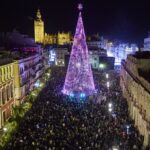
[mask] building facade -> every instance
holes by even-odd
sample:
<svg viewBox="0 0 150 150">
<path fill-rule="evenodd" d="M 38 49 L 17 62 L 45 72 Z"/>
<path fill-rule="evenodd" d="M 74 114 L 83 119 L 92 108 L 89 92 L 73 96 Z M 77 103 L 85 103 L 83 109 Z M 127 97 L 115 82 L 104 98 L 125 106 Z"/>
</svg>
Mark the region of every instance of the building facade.
<svg viewBox="0 0 150 150">
<path fill-rule="evenodd" d="M 16 76 L 15 71 L 16 68 L 14 67 L 14 63 L 8 63 L 10 64 L 1 65 L 0 68 L 0 128 L 2 128 L 4 124 L 10 117 L 12 113 L 13 107 L 14 105 L 15 107 L 15 103 L 14 86 L 14 77 Z"/>
<path fill-rule="evenodd" d="M 150 145 L 150 79 L 149 81 L 150 74 L 150 53 L 145 53 L 139 54 L 141 53 L 137 53 L 134 55 L 128 55 L 127 60 L 123 60 L 121 66 L 120 83 L 123 93 L 124 96 L 127 100 L 129 108 L 129 112 L 130 116 L 135 122 L 135 127 L 136 125 L 138 129 L 142 136 L 143 134 L 144 138 L 144 146 Z M 149 73 L 149 74 L 146 79 L 143 75 L 143 73 L 141 75 L 141 71 L 142 72 Z"/>
<path fill-rule="evenodd" d="M 68 33 L 62 32 L 60 33 L 59 31 L 57 37 L 58 41 L 57 44 L 60 45 L 64 45 L 71 44 L 71 34 L 69 31 Z"/>
<path fill-rule="evenodd" d="M 93 69 L 99 69 L 100 59 L 101 56 L 103 56 L 107 57 L 107 53 L 106 50 L 102 49 L 100 49 L 97 47 L 93 47 L 89 46 L 89 53 L 90 63 Z"/>
<path fill-rule="evenodd" d="M 38 54 L 25 58 L 18 60 L 15 64 L 16 69 L 15 84 L 15 97 L 18 103 L 22 103 L 24 99 L 25 96 L 31 92 L 34 88 L 36 81 L 41 77 L 44 72 L 44 68 L 45 69 L 43 64 L 42 55 Z"/>
<path fill-rule="evenodd" d="M 148 34 L 148 37 L 144 39 L 144 50 L 146 51 L 150 51 L 150 31 Z"/>
<path fill-rule="evenodd" d="M 68 48 L 56 48 L 55 51 L 56 56 L 55 59 L 55 65 L 58 66 L 65 66 L 65 55 L 68 55 L 68 53 L 69 55 Z"/>
</svg>

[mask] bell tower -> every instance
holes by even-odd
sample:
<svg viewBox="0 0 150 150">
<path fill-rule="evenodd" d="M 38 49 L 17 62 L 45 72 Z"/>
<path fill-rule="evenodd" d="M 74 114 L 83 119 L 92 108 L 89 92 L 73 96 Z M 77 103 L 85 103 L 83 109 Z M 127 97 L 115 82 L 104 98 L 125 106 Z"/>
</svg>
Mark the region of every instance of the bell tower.
<svg viewBox="0 0 150 150">
<path fill-rule="evenodd" d="M 38 43 L 43 43 L 44 39 L 44 22 L 43 22 L 40 10 L 38 9 L 36 16 L 36 19 L 34 21 L 34 34 L 35 42 Z"/>
</svg>

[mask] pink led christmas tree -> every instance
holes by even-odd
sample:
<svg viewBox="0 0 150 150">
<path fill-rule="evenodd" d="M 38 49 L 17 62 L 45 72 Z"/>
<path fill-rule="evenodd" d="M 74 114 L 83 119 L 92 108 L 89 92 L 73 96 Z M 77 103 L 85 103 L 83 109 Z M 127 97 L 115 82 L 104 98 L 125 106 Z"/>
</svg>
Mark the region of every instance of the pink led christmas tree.
<svg viewBox="0 0 150 150">
<path fill-rule="evenodd" d="M 93 76 L 90 63 L 89 60 L 88 47 L 87 49 L 86 39 L 82 18 L 81 9 L 82 11 L 82 6 L 83 5 L 79 4 L 78 9 L 80 10 L 78 20 L 75 34 L 71 53 L 68 67 L 64 85 L 62 92 L 66 95 L 78 97 L 83 97 L 87 96 L 92 95 L 96 92 L 94 83 L 93 78 Z"/>
</svg>

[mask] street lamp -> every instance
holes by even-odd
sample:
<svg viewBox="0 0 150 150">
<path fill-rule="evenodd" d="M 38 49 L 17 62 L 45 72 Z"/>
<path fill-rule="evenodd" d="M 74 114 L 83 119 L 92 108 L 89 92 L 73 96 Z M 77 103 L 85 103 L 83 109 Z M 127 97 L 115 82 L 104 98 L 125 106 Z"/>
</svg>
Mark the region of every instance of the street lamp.
<svg viewBox="0 0 150 150">
<path fill-rule="evenodd" d="M 117 148 L 113 148 L 113 150 L 120 150 Z"/>
<path fill-rule="evenodd" d="M 106 74 L 106 78 L 108 79 L 109 78 L 109 74 Z"/>
<path fill-rule="evenodd" d="M 129 134 L 129 130 L 130 126 L 128 125 L 126 126 L 127 130 L 127 134 Z"/>
<path fill-rule="evenodd" d="M 119 150 L 119 147 L 118 146 L 114 146 L 113 145 L 112 150 Z"/>
<path fill-rule="evenodd" d="M 3 129 L 4 133 L 5 132 L 8 130 L 5 126 Z"/>
<path fill-rule="evenodd" d="M 111 87 L 110 86 L 110 82 L 107 82 L 107 88 Z"/>
<path fill-rule="evenodd" d="M 112 112 L 112 108 L 107 109 L 110 111 L 108 112 Z"/>
<path fill-rule="evenodd" d="M 109 103 L 108 106 L 110 108 L 112 108 L 112 103 Z"/>
<path fill-rule="evenodd" d="M 104 64 L 99 64 L 99 68 L 101 69 L 104 69 L 105 65 L 104 67 Z"/>
</svg>

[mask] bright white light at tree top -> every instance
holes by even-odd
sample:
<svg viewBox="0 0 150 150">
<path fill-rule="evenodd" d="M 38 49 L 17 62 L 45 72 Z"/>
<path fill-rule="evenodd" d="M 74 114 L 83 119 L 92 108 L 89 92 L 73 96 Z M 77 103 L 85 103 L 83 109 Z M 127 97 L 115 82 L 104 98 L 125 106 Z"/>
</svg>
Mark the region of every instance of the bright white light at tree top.
<svg viewBox="0 0 150 150">
<path fill-rule="evenodd" d="M 83 5 L 81 4 L 82 3 L 78 4 L 78 9 L 81 11 L 83 9 Z"/>
<path fill-rule="evenodd" d="M 73 93 L 74 97 L 83 98 L 86 96 L 91 95 L 92 95 L 96 92 L 94 83 L 93 78 L 93 76 L 89 59 L 88 50 L 86 42 L 86 37 L 85 35 L 81 11 L 79 14 L 76 30 L 74 37 L 72 49 L 71 53 L 68 67 L 66 76 L 65 81 L 62 92 L 70 97 Z M 78 7 L 79 11 L 80 10 L 83 8 L 81 4 L 79 4 Z"/>
</svg>

